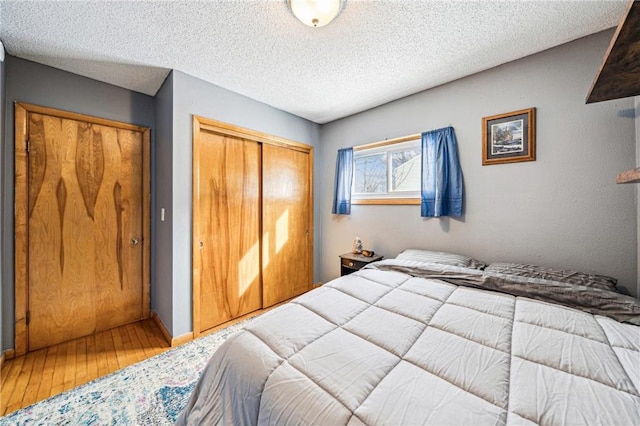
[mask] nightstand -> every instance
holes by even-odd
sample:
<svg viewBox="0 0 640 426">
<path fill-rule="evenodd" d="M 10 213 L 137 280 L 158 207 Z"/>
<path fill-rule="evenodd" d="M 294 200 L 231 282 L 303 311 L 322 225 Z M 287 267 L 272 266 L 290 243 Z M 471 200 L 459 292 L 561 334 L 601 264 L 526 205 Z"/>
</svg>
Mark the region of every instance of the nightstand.
<svg viewBox="0 0 640 426">
<path fill-rule="evenodd" d="M 339 256 L 341 260 L 341 276 L 347 275 L 359 270 L 366 265 L 373 262 L 383 259 L 383 255 L 375 254 L 374 256 L 370 257 L 363 256 L 362 254 L 346 253 Z"/>
</svg>

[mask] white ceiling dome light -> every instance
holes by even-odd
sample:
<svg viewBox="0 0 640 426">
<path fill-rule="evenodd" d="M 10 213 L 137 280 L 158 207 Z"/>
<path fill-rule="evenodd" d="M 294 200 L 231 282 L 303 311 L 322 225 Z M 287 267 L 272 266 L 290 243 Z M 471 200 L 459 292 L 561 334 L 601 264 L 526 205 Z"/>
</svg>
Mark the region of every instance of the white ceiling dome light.
<svg viewBox="0 0 640 426">
<path fill-rule="evenodd" d="M 306 25 L 314 27 L 321 27 L 330 23 L 341 11 L 346 0 L 286 0 L 290 8 L 293 13 L 300 21 Z"/>
</svg>

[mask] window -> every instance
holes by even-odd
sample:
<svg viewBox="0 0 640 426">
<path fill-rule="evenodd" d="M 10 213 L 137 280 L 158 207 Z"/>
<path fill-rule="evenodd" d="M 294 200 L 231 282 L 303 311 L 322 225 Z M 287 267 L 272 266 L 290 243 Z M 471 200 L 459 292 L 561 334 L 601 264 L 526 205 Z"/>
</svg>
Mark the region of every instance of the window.
<svg viewBox="0 0 640 426">
<path fill-rule="evenodd" d="M 362 146 L 354 148 L 354 175 L 352 193 L 352 204 L 420 204 L 421 160 L 421 134 L 391 140 Z"/>
</svg>

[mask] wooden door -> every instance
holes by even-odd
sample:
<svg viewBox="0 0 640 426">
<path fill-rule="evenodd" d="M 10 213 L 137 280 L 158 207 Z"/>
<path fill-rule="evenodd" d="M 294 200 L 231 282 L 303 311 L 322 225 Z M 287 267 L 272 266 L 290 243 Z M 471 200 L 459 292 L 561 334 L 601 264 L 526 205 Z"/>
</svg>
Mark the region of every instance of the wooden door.
<svg viewBox="0 0 640 426">
<path fill-rule="evenodd" d="M 28 350 L 34 350 L 148 317 L 149 310 L 147 273 L 148 247 L 145 237 L 148 232 L 148 176 L 148 162 L 148 130 L 129 125 L 115 126 L 105 120 L 84 121 L 85 116 L 32 107 L 30 111 L 15 115 L 26 115 L 27 163 L 28 168 L 26 197 L 27 319 Z M 22 167 L 17 165 L 16 204 L 20 198 L 18 171 Z M 22 260 L 16 243 L 16 266 Z M 22 209 L 17 208 L 17 223 Z"/>
<path fill-rule="evenodd" d="M 198 288 L 198 300 L 194 300 L 199 309 L 199 325 L 197 333 L 261 308 L 260 257 L 260 146 L 257 142 L 206 131 L 200 133 L 194 151 L 194 237 L 196 244 L 194 248 L 194 286 Z"/>
<path fill-rule="evenodd" d="M 309 290 L 312 286 L 312 242 L 311 217 L 312 212 L 311 191 L 311 157 L 309 153 L 293 148 L 264 144 L 263 149 L 263 238 L 263 306 L 268 307 Z"/>
</svg>

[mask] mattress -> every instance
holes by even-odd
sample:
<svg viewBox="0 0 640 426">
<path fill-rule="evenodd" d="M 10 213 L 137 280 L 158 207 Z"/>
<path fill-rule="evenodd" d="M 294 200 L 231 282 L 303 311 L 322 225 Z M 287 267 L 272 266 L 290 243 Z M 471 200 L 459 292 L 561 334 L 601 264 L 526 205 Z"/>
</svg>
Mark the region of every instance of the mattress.
<svg viewBox="0 0 640 426">
<path fill-rule="evenodd" d="M 177 424 L 349 424 L 640 424 L 640 327 L 558 304 L 454 283 L 450 276 L 462 273 L 453 269 L 437 278 L 422 277 L 401 261 L 386 261 L 383 266 L 365 269 L 333 281 L 253 320 L 245 329 L 229 338 L 212 356 Z"/>
</svg>

